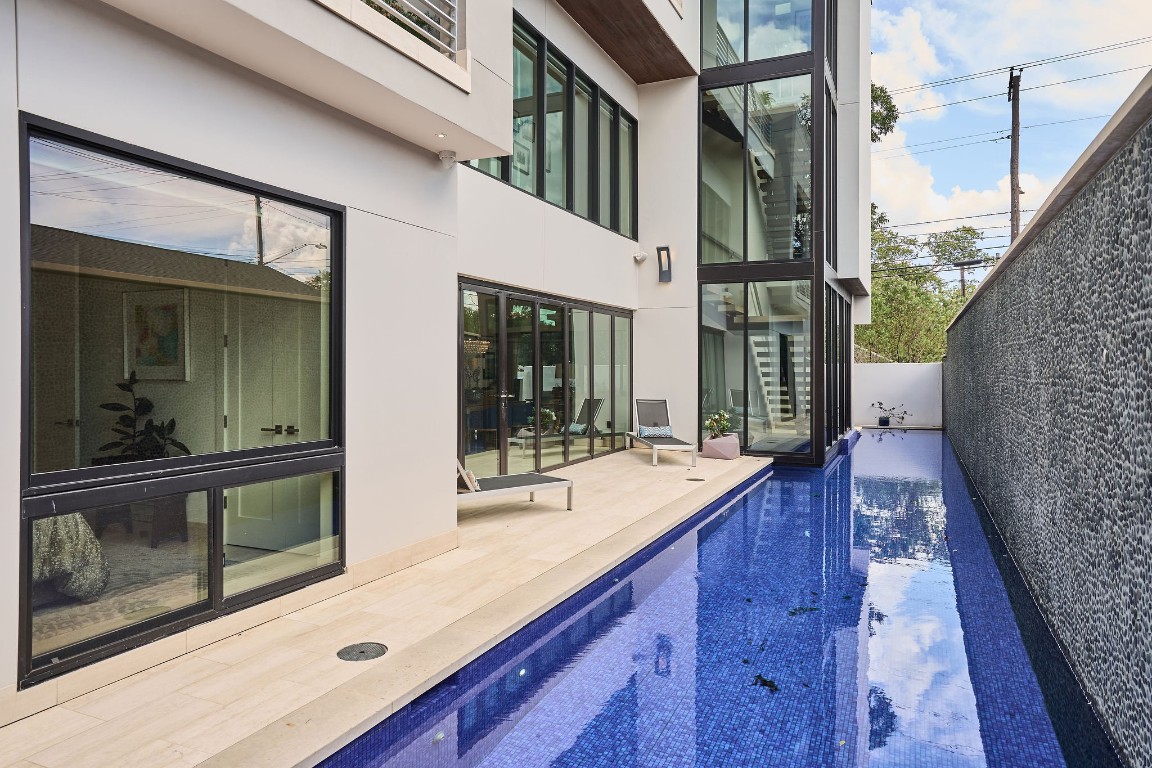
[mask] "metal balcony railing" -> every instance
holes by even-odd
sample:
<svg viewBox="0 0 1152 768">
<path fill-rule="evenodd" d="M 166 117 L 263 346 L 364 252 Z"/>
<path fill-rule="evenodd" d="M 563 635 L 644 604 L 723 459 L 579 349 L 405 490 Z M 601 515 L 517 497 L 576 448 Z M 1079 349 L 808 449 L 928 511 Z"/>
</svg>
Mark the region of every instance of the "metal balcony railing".
<svg viewBox="0 0 1152 768">
<path fill-rule="evenodd" d="M 454 60 L 458 49 L 458 6 L 463 0 L 361 0 L 367 5 L 398 24 L 420 40 Z"/>
</svg>

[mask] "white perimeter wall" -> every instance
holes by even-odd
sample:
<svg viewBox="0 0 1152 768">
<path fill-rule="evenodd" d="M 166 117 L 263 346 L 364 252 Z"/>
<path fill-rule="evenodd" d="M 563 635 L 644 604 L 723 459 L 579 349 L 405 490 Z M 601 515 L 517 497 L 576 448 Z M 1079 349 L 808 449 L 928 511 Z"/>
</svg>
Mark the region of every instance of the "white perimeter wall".
<svg viewBox="0 0 1152 768">
<path fill-rule="evenodd" d="M 0 396 L 9 405 L 10 423 L 17 418 L 21 389 L 20 244 L 17 109 L 226 172 L 346 206 L 347 466 L 345 493 L 349 565 L 455 529 L 456 503 L 453 483 L 456 423 L 456 176 L 468 169 L 443 169 L 435 157 L 140 23 L 99 3 L 56 0 L 0 0 L 0 253 L 0 354 L 8 363 L 0 371 Z M 10 429 L 0 434 L 0 494 L 9 501 L 9 513 L 0 517 L 0 636 L 0 687 L 15 682 L 17 654 L 19 431 Z"/>
<path fill-rule="evenodd" d="M 870 405 L 878 401 L 888 406 L 904 405 L 900 410 L 907 410 L 911 415 L 904 420 L 903 426 L 934 427 L 939 428 L 942 424 L 942 363 L 905 364 L 901 363 L 858 363 L 853 365 L 852 402 L 852 418 L 855 425 L 876 426 L 879 412 Z"/>
</svg>

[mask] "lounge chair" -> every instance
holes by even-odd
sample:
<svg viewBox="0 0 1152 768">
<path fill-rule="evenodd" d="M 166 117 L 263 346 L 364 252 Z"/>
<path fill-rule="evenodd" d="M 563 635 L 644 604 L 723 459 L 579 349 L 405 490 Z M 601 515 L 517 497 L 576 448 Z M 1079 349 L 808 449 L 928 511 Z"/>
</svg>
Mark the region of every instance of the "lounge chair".
<svg viewBox="0 0 1152 768">
<path fill-rule="evenodd" d="M 697 447 L 695 442 L 689 442 L 673 437 L 661 437 L 641 436 L 641 427 L 650 428 L 668 427 L 670 432 L 670 421 L 667 400 L 645 400 L 635 399 L 636 431 L 626 433 L 630 448 L 635 441 L 652 449 L 652 465 L 657 466 L 659 451 L 691 451 L 691 465 L 695 468 Z"/>
<path fill-rule="evenodd" d="M 567 488 L 567 508 L 570 512 L 573 508 L 573 481 L 534 473 L 506 475 L 483 478 L 476 478 L 464 469 L 458 458 L 458 493 L 473 498 L 528 493 L 530 501 L 535 501 L 536 491 Z"/>
</svg>

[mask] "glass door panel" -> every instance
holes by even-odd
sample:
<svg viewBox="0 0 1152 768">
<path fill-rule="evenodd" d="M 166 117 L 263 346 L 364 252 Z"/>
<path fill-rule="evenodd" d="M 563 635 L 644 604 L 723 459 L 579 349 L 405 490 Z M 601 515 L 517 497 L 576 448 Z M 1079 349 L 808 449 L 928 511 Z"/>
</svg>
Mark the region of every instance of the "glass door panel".
<svg viewBox="0 0 1152 768">
<path fill-rule="evenodd" d="M 614 320 L 614 335 L 615 339 L 614 358 L 614 416 L 613 421 L 614 447 L 619 448 L 624 447 L 623 435 L 630 429 L 632 408 L 631 399 L 631 318 L 616 316 Z"/>
<path fill-rule="evenodd" d="M 751 450 L 778 453 L 807 453 L 811 451 L 811 282 L 807 280 L 748 282 L 747 356 L 747 426 L 746 443 Z"/>
<path fill-rule="evenodd" d="M 541 447 L 541 468 L 545 469 L 564 463 L 566 426 L 570 423 L 570 415 L 566 408 L 565 385 L 565 331 L 564 327 L 565 315 L 563 308 L 555 305 L 539 304 L 540 356 L 540 392 L 539 439 Z"/>
<path fill-rule="evenodd" d="M 536 380 L 535 323 L 535 303 L 508 297 L 506 301 L 505 369 L 503 375 L 504 388 L 500 395 L 507 437 L 507 474 L 531 472 L 536 469 L 537 423 L 535 386 Z"/>
<path fill-rule="evenodd" d="M 569 413 L 573 415 L 567 431 L 569 462 L 591 455 L 592 411 L 593 406 L 591 389 L 590 362 L 591 351 L 590 336 L 590 313 L 584 310 L 574 309 L 571 312 L 569 351 Z"/>
<path fill-rule="evenodd" d="M 594 393 L 592 415 L 594 427 L 593 453 L 598 454 L 610 450 L 612 445 L 613 420 L 612 399 L 612 345 L 611 316 L 600 313 L 593 313 L 593 352 L 594 356 L 593 379 L 593 389 Z"/>
<path fill-rule="evenodd" d="M 498 299 L 497 295 L 465 289 L 462 293 L 463 333 L 461 356 L 461 420 L 463 435 L 464 466 L 478 477 L 488 477 L 500 474 L 499 412 L 500 408 L 498 363 L 500 359 Z"/>
</svg>

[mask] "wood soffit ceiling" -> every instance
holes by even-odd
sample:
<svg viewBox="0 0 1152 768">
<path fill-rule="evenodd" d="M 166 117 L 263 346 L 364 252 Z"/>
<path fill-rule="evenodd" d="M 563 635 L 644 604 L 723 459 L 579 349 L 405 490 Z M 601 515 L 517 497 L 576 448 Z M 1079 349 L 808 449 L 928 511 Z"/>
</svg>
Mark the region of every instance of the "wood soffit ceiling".
<svg viewBox="0 0 1152 768">
<path fill-rule="evenodd" d="M 557 0 L 559 4 L 638 85 L 694 75 L 696 71 L 642 0 Z"/>
</svg>

